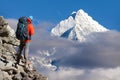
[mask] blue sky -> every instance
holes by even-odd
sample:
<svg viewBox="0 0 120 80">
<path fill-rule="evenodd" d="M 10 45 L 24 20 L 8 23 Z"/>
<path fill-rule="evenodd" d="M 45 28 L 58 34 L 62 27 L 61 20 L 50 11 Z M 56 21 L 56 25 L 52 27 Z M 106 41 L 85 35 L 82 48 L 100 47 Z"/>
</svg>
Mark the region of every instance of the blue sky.
<svg viewBox="0 0 120 80">
<path fill-rule="evenodd" d="M 77 1 L 73 0 L 18 0 L 1 0 L 0 11 L 0 15 L 4 16 L 6 18 L 14 18 L 18 19 L 21 16 L 27 16 L 31 15 L 35 17 L 33 18 L 36 19 L 40 21 L 41 22 L 50 22 L 54 24 L 56 24 L 60 22 L 62 20 L 68 18 L 68 16 L 74 11 L 78 11 L 76 10 L 82 9 L 86 12 L 97 21 L 102 25 L 109 29 L 117 30 L 120 31 L 120 13 L 120 7 L 119 5 L 120 1 L 118 0 L 75 0 Z"/>
</svg>

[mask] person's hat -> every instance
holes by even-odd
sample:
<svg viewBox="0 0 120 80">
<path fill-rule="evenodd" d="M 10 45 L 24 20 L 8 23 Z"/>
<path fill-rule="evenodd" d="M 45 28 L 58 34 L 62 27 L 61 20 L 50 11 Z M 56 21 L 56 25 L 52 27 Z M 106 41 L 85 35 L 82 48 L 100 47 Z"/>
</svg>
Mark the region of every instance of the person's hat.
<svg viewBox="0 0 120 80">
<path fill-rule="evenodd" d="M 33 16 L 29 16 L 30 19 L 33 20 Z"/>
</svg>

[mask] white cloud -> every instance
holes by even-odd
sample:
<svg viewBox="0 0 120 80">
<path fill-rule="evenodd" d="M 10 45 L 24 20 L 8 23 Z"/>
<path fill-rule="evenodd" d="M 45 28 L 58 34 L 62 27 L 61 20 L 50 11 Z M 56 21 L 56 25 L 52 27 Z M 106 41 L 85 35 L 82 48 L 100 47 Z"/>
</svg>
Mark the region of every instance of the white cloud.
<svg viewBox="0 0 120 80">
<path fill-rule="evenodd" d="M 106 68 L 108 69 L 103 68 L 91 69 L 82 69 L 68 68 L 60 68 L 60 70 L 54 72 L 50 72 L 48 73 L 49 79 L 50 80 L 119 80 L 120 78 L 120 67 L 115 67 L 117 68 Z"/>
<path fill-rule="evenodd" d="M 119 59 L 120 53 L 120 48 L 119 50 L 120 45 L 119 40 L 120 42 L 120 33 L 115 31 L 113 31 L 102 33 L 98 33 L 95 39 L 92 41 L 84 43 L 82 43 L 71 41 L 64 39 L 55 37 L 51 37 L 49 34 L 39 35 L 42 31 L 36 36 L 40 37 L 36 40 L 38 41 L 33 41 L 33 45 L 32 43 L 31 48 L 32 46 L 31 50 L 36 51 L 40 50 L 41 49 L 46 50 L 56 47 L 56 53 L 50 57 L 52 58 L 50 59 L 56 59 L 55 65 L 59 66 L 60 68 L 56 71 L 55 72 L 49 71 L 44 72 L 44 69 L 43 71 L 50 79 L 48 80 L 119 80 L 120 78 L 119 76 L 120 72 L 120 62 L 119 64 L 120 58 Z"/>
<path fill-rule="evenodd" d="M 48 74 L 49 80 L 79 80 L 77 78 L 81 76 L 82 75 L 84 75 L 84 70 L 79 70 L 71 68 L 61 68 L 57 71 L 53 71 L 52 73 L 52 71 Z"/>
<path fill-rule="evenodd" d="M 119 50 L 120 45 L 119 40 L 120 42 L 120 34 L 119 32 L 112 31 L 108 32 L 95 34 L 97 35 L 95 39 L 89 42 L 83 43 L 77 43 L 76 41 L 76 44 L 70 43 L 68 40 L 68 43 L 64 43 L 64 45 L 60 47 L 64 47 L 65 44 L 65 49 L 62 48 L 63 51 L 57 53 L 63 55 L 60 60 L 59 63 L 60 66 L 66 66 L 71 67 L 69 66 L 76 68 L 89 68 L 106 67 L 115 67 L 120 66 L 120 62 L 119 64 L 120 58 L 119 59 L 120 53 L 120 48 Z M 63 42 L 62 40 L 61 42 Z M 68 44 L 69 42 L 69 46 Z"/>
</svg>

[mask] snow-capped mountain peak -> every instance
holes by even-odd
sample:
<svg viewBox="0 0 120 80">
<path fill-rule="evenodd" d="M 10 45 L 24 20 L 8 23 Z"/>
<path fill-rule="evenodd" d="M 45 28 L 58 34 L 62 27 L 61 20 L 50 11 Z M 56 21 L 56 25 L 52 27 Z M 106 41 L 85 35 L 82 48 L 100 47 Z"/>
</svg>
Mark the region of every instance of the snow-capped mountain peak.
<svg viewBox="0 0 120 80">
<path fill-rule="evenodd" d="M 86 39 L 86 37 L 89 39 L 92 38 L 90 36 L 91 33 L 96 32 L 101 32 L 108 31 L 108 29 L 107 29 L 98 23 L 97 21 L 93 20 L 93 18 L 89 16 L 86 12 L 83 12 L 85 11 L 81 9 L 76 12 L 75 11 L 73 12 L 72 13 L 68 19 L 63 20 L 56 26 L 52 29 L 52 32 L 51 30 L 52 35 L 63 37 L 73 40 L 77 40 L 81 42 L 81 41 L 85 41 Z M 88 36 L 89 34 L 89 38 L 87 36 Z"/>
</svg>

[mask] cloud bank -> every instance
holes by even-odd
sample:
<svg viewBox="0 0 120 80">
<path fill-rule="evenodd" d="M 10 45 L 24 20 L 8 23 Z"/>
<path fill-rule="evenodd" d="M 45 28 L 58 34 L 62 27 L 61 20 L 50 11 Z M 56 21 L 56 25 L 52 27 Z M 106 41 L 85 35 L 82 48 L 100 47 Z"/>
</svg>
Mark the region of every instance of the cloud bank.
<svg viewBox="0 0 120 80">
<path fill-rule="evenodd" d="M 56 71 L 46 73 L 50 80 L 118 80 L 120 79 L 119 75 L 120 65 L 119 60 L 120 62 L 120 48 L 119 50 L 120 44 L 120 33 L 116 31 L 110 31 L 102 33 L 94 33 L 92 34 L 96 36 L 93 40 L 86 42 L 82 43 L 68 40 L 61 38 L 55 37 L 51 37 L 49 33 L 50 32 L 45 33 L 41 33 L 42 31 L 38 34 L 35 35 L 40 35 L 39 37 L 40 41 L 39 39 L 36 43 L 35 41 L 36 45 L 31 45 L 37 49 L 34 51 L 41 50 L 48 50 L 54 47 L 56 48 L 56 53 L 50 57 L 55 61 L 51 64 L 58 66 L 59 66 L 59 69 Z M 38 50 L 35 46 L 38 45 Z M 44 34 L 42 35 L 41 36 L 40 34 Z M 34 40 L 33 43 L 34 44 Z M 38 43 L 40 44 L 36 44 Z M 67 68 L 69 69 L 66 69 Z"/>
<path fill-rule="evenodd" d="M 96 35 L 96 37 L 91 41 L 84 43 L 77 44 L 74 48 L 76 49 L 75 52 L 72 53 L 74 54 L 67 56 L 69 57 L 64 57 L 66 58 L 61 60 L 60 65 L 78 68 L 89 68 L 102 67 L 106 68 L 104 67 L 115 67 L 120 66 L 119 59 L 120 61 L 119 55 L 120 57 L 120 48 L 119 50 L 120 44 L 120 33 L 115 31 L 107 31 L 109 32 L 101 33 L 95 33 Z M 73 51 L 71 51 L 66 54 L 68 54 Z"/>
<path fill-rule="evenodd" d="M 120 75 L 120 67 L 116 67 L 118 68 L 111 68 L 103 69 L 105 68 L 92 69 L 86 70 L 88 69 L 81 69 L 69 68 L 65 69 L 67 68 L 60 68 L 60 70 L 56 72 L 50 72 L 49 76 L 48 74 L 50 80 L 119 80 L 120 78 L 119 73 Z"/>
<path fill-rule="evenodd" d="M 119 50 L 120 44 L 120 33 L 116 31 L 110 31 L 102 33 L 92 33 L 96 35 L 96 36 L 93 40 L 86 42 L 82 43 L 68 40 L 61 38 L 56 37 L 52 37 L 48 34 L 46 34 L 40 33 L 44 31 L 38 31 L 40 32 L 36 34 L 37 38 L 38 38 L 37 41 L 33 41 L 32 48 L 32 49 L 36 51 L 44 49 L 45 50 L 50 49 L 54 47 L 57 49 L 55 55 L 52 57 L 56 58 L 57 64 L 60 66 L 76 68 L 96 68 L 105 67 L 103 68 L 111 67 L 115 67 L 120 66 L 119 59 L 120 61 L 119 55 L 120 57 L 120 48 Z"/>
</svg>

